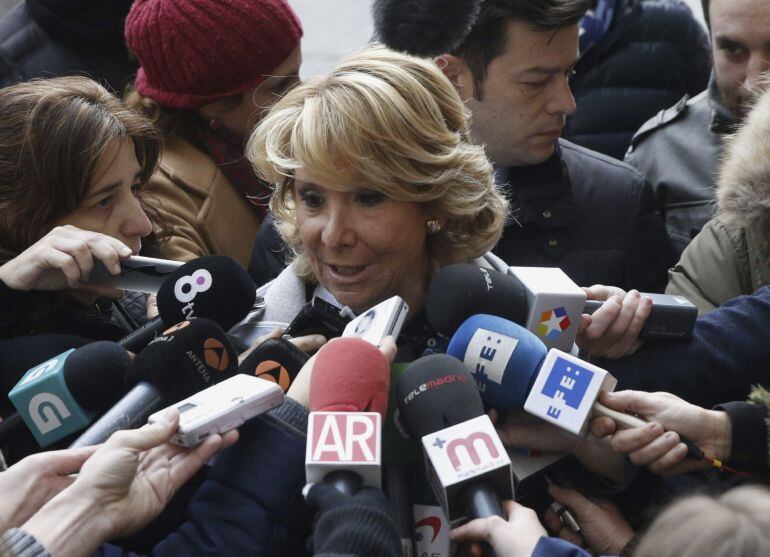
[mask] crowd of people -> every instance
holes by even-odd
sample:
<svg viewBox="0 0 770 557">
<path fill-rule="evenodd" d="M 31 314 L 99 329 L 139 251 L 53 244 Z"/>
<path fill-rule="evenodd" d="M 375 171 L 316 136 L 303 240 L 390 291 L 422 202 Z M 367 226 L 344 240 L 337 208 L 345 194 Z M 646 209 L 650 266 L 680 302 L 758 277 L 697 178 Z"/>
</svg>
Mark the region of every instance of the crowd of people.
<svg viewBox="0 0 770 557">
<path fill-rule="evenodd" d="M 280 406 L 191 448 L 172 443 L 181 415 L 172 409 L 140 428 L 118 431 L 100 446 L 68 448 L 74 435 L 44 448 L 14 414 L 25 415 L 10 395 L 0 398 L 0 555 L 307 555 L 688 556 L 752 556 L 770 553 L 768 470 L 770 463 L 770 380 L 763 334 L 770 315 L 770 148 L 770 4 L 759 0 L 704 0 L 705 30 L 681 0 L 478 0 L 467 13 L 462 39 L 433 57 L 417 56 L 381 39 L 345 57 L 326 75 L 300 81 L 302 24 L 287 0 L 22 0 L 0 23 L 0 385 L 6 394 L 46 372 L 40 365 L 98 341 L 122 342 L 143 327 L 159 336 L 175 332 L 160 295 L 121 289 L 94 278 L 103 269 L 115 276 L 134 255 L 191 263 L 207 256 L 227 256 L 248 270 L 258 300 L 226 334 L 246 362 L 271 340 L 286 339 L 301 361 Z M 424 468 L 418 439 L 405 440 L 392 392 L 383 437 L 382 485 L 348 493 L 327 482 L 306 486 L 306 441 L 321 359 L 309 356 L 343 331 L 334 327 L 397 295 L 409 306 L 397 338 L 386 337 L 378 346 L 397 379 L 406 364 L 447 351 L 451 337 L 427 315 L 433 280 L 439 270 L 458 263 L 482 269 L 494 300 L 490 271 L 511 276 L 510 267 L 559 268 L 600 307 L 580 316 L 573 354 L 612 373 L 618 385 L 598 398 L 610 411 L 592 417 L 579 437 L 515 408 L 484 407 L 503 445 L 520 457 L 559 454 L 503 504 L 501 514 L 449 522 Z M 640 338 L 654 307 L 650 294 L 665 293 L 688 299 L 699 311 L 692 332 L 683 341 Z M 213 288 L 205 266 L 172 289 L 186 319 L 205 318 L 195 296 Z M 235 364 L 208 352 L 199 366 L 221 371 Z M 302 329 L 321 303 L 333 317 Z M 46 407 L 41 413 L 52 423 L 68 416 Z M 632 428 L 617 413 L 642 419 Z M 499 300 L 499 317 L 514 320 Z M 143 352 L 130 351 L 137 368 Z"/>
</svg>

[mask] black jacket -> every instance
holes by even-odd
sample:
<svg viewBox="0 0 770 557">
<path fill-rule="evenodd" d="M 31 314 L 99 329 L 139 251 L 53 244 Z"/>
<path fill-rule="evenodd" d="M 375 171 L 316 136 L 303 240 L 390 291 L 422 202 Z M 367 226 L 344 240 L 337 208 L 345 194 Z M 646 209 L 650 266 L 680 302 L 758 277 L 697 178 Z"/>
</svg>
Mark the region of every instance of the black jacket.
<svg viewBox="0 0 770 557">
<path fill-rule="evenodd" d="M 509 193 L 512 211 L 501 240 L 493 252 L 512 266 L 559 267 L 581 287 L 599 283 L 648 292 L 662 292 L 667 282 L 667 269 L 675 262 L 673 252 L 661 218 L 657 212 L 651 187 L 642 175 L 624 163 L 560 139 L 555 153 L 548 161 L 539 165 L 507 169 L 506 189 Z M 499 169 L 498 176 L 502 179 L 505 169 Z"/>
<path fill-rule="evenodd" d="M 21 2 L 0 19 L 0 86 L 6 86 L 38 77 L 50 77 L 72 75 L 87 75 L 106 85 L 119 94 L 133 77 L 138 67 L 138 61 L 130 57 L 124 42 L 123 27 L 125 17 L 131 5 L 131 0 L 27 0 Z"/>
<path fill-rule="evenodd" d="M 568 119 L 563 137 L 584 146 L 622 160 L 633 135 L 642 124 L 660 111 L 673 105 L 685 94 L 693 96 L 706 88 L 710 69 L 710 55 L 707 33 L 693 17 L 689 7 L 680 0 L 612 0 L 617 8 L 610 28 L 602 39 L 583 53 L 576 67 L 571 83 L 578 111 Z"/>
</svg>

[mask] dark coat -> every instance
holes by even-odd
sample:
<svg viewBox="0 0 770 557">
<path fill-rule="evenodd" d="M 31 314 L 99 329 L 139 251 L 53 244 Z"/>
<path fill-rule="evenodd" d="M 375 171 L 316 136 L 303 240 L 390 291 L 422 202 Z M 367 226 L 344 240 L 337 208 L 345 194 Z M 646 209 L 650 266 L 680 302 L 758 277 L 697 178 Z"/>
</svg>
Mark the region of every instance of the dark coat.
<svg viewBox="0 0 770 557">
<path fill-rule="evenodd" d="M 634 134 L 644 122 L 660 111 L 673 105 L 685 94 L 693 96 L 706 88 L 710 69 L 710 55 L 707 33 L 693 17 L 689 7 L 680 0 L 615 0 L 617 7 L 611 26 L 604 37 L 584 53 L 576 66 L 571 84 L 578 111 L 568 119 L 563 137 L 584 146 L 622 160 Z"/>
<path fill-rule="evenodd" d="M 511 200 L 512 213 L 501 240 L 493 252 L 511 266 L 559 267 L 579 285 L 586 286 L 599 283 L 650 292 L 663 292 L 667 278 L 667 270 L 674 262 L 674 256 L 662 221 L 656 210 L 651 188 L 642 175 L 624 163 L 560 139 L 559 146 L 551 159 L 540 165 L 508 169 L 506 186 Z"/>
<path fill-rule="evenodd" d="M 123 22 L 132 2 L 128 0 L 104 2 L 95 2 L 91 0 L 29 0 L 21 2 L 0 19 L 0 86 L 6 86 L 38 77 L 48 77 L 72 75 L 88 75 L 118 93 L 122 92 L 126 84 L 131 81 L 138 67 L 138 62 L 130 57 L 123 38 Z"/>
</svg>

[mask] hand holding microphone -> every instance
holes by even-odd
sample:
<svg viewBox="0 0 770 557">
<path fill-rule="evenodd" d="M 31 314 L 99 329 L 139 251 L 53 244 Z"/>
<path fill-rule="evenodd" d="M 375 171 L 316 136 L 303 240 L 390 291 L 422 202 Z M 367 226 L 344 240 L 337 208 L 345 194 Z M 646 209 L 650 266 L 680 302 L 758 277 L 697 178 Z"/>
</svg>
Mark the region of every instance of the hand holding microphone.
<svg viewBox="0 0 770 557">
<path fill-rule="evenodd" d="M 650 421 L 636 428 L 620 430 L 612 418 L 598 417 L 591 421 L 591 432 L 598 437 L 612 436 L 611 445 L 614 450 L 627 455 L 635 465 L 648 467 L 650 471 L 660 474 L 677 474 L 705 468 L 714 464 L 708 461 L 724 462 L 730 456 L 732 440 L 731 420 L 726 412 L 707 410 L 691 404 L 669 393 L 650 393 L 630 390 L 602 393 L 600 400 L 609 408 L 623 412 L 632 412 Z M 707 460 L 688 459 L 689 449 L 679 436 L 685 437 L 704 454 Z"/>
</svg>

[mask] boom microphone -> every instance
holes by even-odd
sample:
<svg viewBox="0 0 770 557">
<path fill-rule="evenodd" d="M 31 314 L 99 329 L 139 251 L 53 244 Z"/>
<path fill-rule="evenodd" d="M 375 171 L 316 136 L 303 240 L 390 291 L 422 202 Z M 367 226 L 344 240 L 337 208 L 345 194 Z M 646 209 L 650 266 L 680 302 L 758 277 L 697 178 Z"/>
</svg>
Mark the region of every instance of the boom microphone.
<svg viewBox="0 0 770 557">
<path fill-rule="evenodd" d="M 463 41 L 470 31 L 480 12 L 481 0 L 456 0 L 449 2 L 442 0 L 375 0 L 373 7 L 374 26 L 377 39 L 393 50 L 402 51 L 416 56 L 429 57 L 451 52 Z"/>
<path fill-rule="evenodd" d="M 124 393 L 123 379 L 133 363 L 126 351 L 116 343 L 99 340 L 76 349 L 71 349 L 29 370 L 8 395 L 18 413 L 41 447 L 46 447 L 89 425 L 99 412 L 104 411 Z"/>
<path fill-rule="evenodd" d="M 323 481 L 331 483 L 341 492 L 352 495 L 365 486 L 381 488 L 381 423 L 387 411 L 390 371 L 387 359 L 377 347 L 359 338 L 348 337 L 331 340 L 318 351 L 314 364 L 310 387 L 310 414 L 308 424 L 306 463 L 306 475 L 308 484 Z"/>
<path fill-rule="evenodd" d="M 79 447 L 101 443 L 117 430 L 134 428 L 145 422 L 148 416 L 161 407 L 188 397 L 235 374 L 237 370 L 237 356 L 221 328 L 213 321 L 203 318 L 198 318 L 177 324 L 152 341 L 137 357 L 125 380 L 130 385 L 135 385 L 124 397 L 75 441 L 70 447 Z"/>
</svg>

